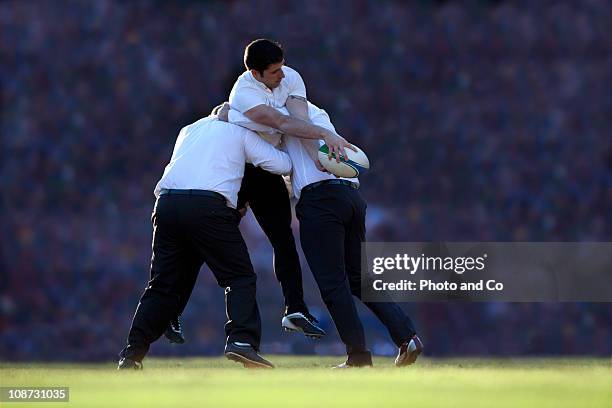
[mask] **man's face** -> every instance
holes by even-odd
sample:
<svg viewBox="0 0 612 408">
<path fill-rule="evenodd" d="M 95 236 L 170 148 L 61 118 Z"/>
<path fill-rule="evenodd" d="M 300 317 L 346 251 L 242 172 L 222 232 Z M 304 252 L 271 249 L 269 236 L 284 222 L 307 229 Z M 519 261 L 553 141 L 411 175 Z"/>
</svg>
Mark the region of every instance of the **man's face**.
<svg viewBox="0 0 612 408">
<path fill-rule="evenodd" d="M 282 68 L 284 64 L 284 60 L 281 62 L 269 65 L 266 70 L 263 71 L 263 76 L 259 71 L 251 70 L 251 71 L 256 79 L 266 85 L 269 89 L 273 89 L 279 86 L 284 76 Z"/>
</svg>

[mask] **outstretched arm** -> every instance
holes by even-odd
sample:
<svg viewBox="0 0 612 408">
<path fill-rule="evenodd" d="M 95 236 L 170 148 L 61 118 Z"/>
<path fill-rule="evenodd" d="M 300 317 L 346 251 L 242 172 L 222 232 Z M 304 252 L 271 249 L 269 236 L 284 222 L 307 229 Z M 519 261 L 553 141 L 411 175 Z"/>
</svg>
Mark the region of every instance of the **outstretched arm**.
<svg viewBox="0 0 612 408">
<path fill-rule="evenodd" d="M 355 151 L 357 150 L 343 138 L 333 132 L 321 127 L 309 123 L 304 120 L 294 117 L 282 114 L 275 109 L 265 105 L 259 105 L 243 113 L 246 117 L 254 122 L 262 124 L 279 130 L 283 133 L 307 139 L 323 139 L 329 147 L 330 157 L 335 152 L 336 158 L 339 162 L 339 153 L 346 157 L 345 147 Z"/>
<path fill-rule="evenodd" d="M 290 95 L 287 100 L 285 105 L 290 115 L 291 116 L 305 121 L 310 123 L 311 122 L 309 117 L 307 99 L 301 96 L 295 95 Z"/>
<path fill-rule="evenodd" d="M 309 123 L 313 123 L 310 119 L 307 99 L 298 95 L 290 95 L 287 100 L 285 105 L 290 115 L 290 116 L 301 119 Z M 307 149 L 318 170 L 324 172 L 328 171 L 323 167 L 318 158 L 317 153 L 319 146 L 318 140 L 310 140 L 308 144 Z M 337 160 L 339 160 L 338 155 L 336 156 Z"/>
<path fill-rule="evenodd" d="M 275 148 L 270 144 L 252 132 L 249 132 L 245 134 L 244 146 L 245 150 L 246 161 L 269 172 L 282 175 L 289 174 L 292 168 L 292 164 L 288 154 Z"/>
</svg>

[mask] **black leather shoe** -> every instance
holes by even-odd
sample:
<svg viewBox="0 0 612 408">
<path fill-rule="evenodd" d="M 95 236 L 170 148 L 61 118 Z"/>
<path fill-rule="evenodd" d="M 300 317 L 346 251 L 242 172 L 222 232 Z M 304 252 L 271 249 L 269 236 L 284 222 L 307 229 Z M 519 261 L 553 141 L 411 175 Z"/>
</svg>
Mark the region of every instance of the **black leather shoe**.
<svg viewBox="0 0 612 408">
<path fill-rule="evenodd" d="M 243 364 L 245 368 L 274 368 L 274 365 L 259 355 L 252 346 L 248 344 L 244 345 L 239 345 L 235 343 L 228 343 L 225 348 L 225 356 L 230 360 L 241 363 Z"/>
<path fill-rule="evenodd" d="M 423 345 L 419 337 L 415 334 L 412 338 L 402 344 L 399 349 L 398 354 L 395 360 L 395 365 L 398 367 L 410 365 L 414 363 L 423 350 Z"/>
<path fill-rule="evenodd" d="M 164 335 L 171 343 L 182 344 L 186 342 L 184 337 L 182 324 L 180 314 L 177 317 L 171 320 L 165 332 L 164 331 Z"/>
<path fill-rule="evenodd" d="M 119 361 L 117 369 L 120 370 L 141 370 L 144 368 L 143 367 L 142 363 L 128 358 L 121 358 Z"/>
<path fill-rule="evenodd" d="M 302 332 L 307 337 L 316 339 L 320 338 L 326 334 L 324 330 L 317 326 L 318 320 L 308 312 L 298 312 L 285 315 L 282 320 L 281 325 L 285 331 L 294 332 Z"/>
</svg>

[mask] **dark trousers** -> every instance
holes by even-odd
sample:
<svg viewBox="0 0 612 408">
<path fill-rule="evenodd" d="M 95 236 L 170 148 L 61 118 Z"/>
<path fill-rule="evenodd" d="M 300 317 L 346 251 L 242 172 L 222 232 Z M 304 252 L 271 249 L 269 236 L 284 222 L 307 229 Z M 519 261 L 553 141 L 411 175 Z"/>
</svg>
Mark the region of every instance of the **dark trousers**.
<svg viewBox="0 0 612 408">
<path fill-rule="evenodd" d="M 303 298 L 302 272 L 294 238 L 291 228 L 292 215 L 290 201 L 286 187 L 282 177 L 271 173 L 247 163 L 245 167 L 245 171 L 238 197 L 238 208 L 243 208 L 248 201 L 255 217 L 272 246 L 274 252 L 273 265 L 275 275 L 281 286 L 284 298 L 286 311 L 290 313 L 308 311 Z M 192 280 L 185 280 L 179 303 L 178 315 L 182 314 L 188 302 L 195 284 L 197 274 L 191 274 Z M 194 256 L 191 260 L 187 258 L 183 261 L 186 268 L 191 269 L 195 267 L 199 267 L 198 258 Z"/>
<path fill-rule="evenodd" d="M 152 215 L 153 227 L 153 255 L 151 261 L 151 278 L 141 298 L 132 322 L 126 346 L 120 356 L 140 361 L 148 351 L 150 344 L 159 338 L 168 326 L 170 320 L 178 314 L 184 300 L 184 288 L 193 285 L 202 264 L 206 262 L 221 287 L 225 288 L 227 318 L 225 329 L 228 342 L 246 342 L 258 350 L 261 336 L 261 323 L 256 298 L 256 277 L 243 239 L 238 228 L 240 216 L 237 211 L 226 206 L 225 200 L 213 197 L 182 195 L 163 195 L 157 201 Z"/>
<path fill-rule="evenodd" d="M 238 209 L 248 202 L 256 219 L 273 247 L 274 253 L 273 263 L 275 275 L 281 286 L 287 312 L 308 312 L 307 308 L 304 302 L 301 267 L 291 226 L 292 217 L 290 201 L 287 189 L 283 180 L 282 176 L 273 174 L 250 164 L 246 164 L 241 189 L 238 195 Z"/>
<path fill-rule="evenodd" d="M 364 331 L 352 297 L 361 298 L 361 243 L 365 241 L 365 226 L 366 204 L 358 191 L 350 186 L 334 184 L 323 184 L 311 189 L 303 190 L 296 208 L 297 216 L 300 222 L 300 235 L 302 247 L 311 270 L 318 285 L 322 298 L 328 309 L 342 340 L 347 347 L 350 363 L 369 362 L 370 356 L 366 348 Z M 398 347 L 415 334 L 412 322 L 399 306 L 391 301 L 386 302 L 363 302 L 385 326 L 394 342 Z"/>
</svg>

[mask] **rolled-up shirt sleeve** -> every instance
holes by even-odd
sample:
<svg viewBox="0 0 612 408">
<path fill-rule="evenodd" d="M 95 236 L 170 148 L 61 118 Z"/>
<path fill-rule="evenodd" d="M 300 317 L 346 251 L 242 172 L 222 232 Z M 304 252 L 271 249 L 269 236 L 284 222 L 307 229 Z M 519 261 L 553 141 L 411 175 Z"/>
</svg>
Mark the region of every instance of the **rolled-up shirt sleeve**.
<svg viewBox="0 0 612 408">
<path fill-rule="evenodd" d="M 292 95 L 301 97 L 305 99 L 307 98 L 306 93 L 306 89 L 305 84 L 300 74 L 295 70 L 286 66 L 282 68 L 285 75 L 285 80 L 287 81 L 288 91 L 288 96 L 292 96 Z"/>
</svg>

